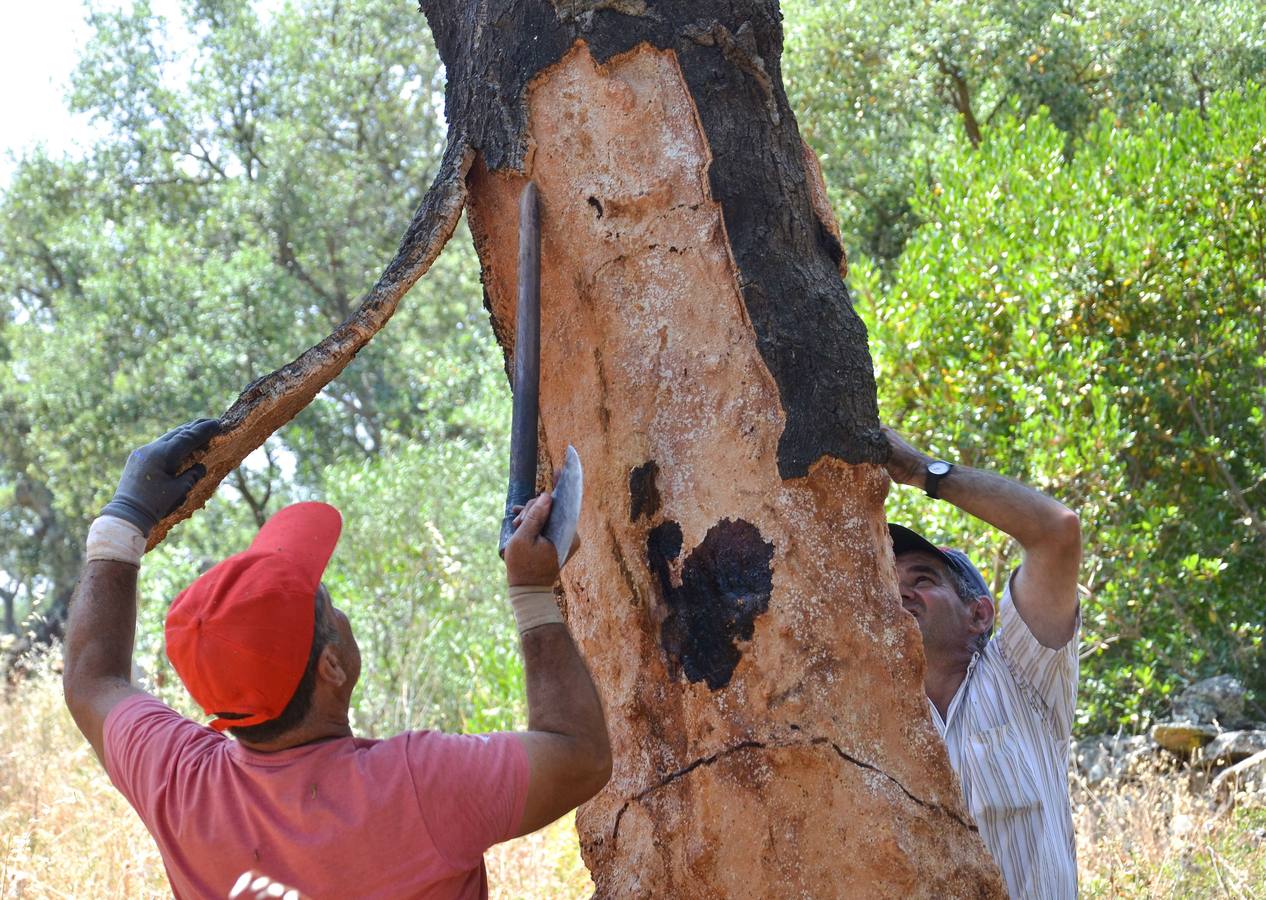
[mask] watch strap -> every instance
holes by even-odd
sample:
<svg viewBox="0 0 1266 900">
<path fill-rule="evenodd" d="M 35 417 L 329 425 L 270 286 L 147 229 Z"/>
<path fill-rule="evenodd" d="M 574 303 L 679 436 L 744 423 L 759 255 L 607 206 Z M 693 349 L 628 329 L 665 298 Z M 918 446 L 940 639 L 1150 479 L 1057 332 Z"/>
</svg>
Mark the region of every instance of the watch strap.
<svg viewBox="0 0 1266 900">
<path fill-rule="evenodd" d="M 939 499 L 939 488 L 941 481 L 949 476 L 953 470 L 953 465 L 942 460 L 936 460 L 929 464 L 925 472 L 925 492 L 929 498 Z"/>
</svg>

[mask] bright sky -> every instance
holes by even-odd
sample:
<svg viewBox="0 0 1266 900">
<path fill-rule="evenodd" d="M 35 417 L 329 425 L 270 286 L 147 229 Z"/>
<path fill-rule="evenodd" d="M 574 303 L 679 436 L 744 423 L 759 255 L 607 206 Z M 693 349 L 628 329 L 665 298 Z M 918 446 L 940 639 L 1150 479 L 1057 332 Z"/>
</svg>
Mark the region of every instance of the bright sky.
<svg viewBox="0 0 1266 900">
<path fill-rule="evenodd" d="M 93 126 L 86 116 L 71 116 L 65 97 L 78 56 L 91 31 L 86 21 L 89 9 L 115 9 L 131 5 L 129 0 L 40 0 L 6 5 L 4 25 L 0 30 L 0 145 L 0 188 L 8 183 L 16 156 L 42 143 L 54 154 L 73 151 L 91 143 Z M 151 0 L 151 9 L 171 20 L 179 20 L 180 0 Z"/>
<path fill-rule="evenodd" d="M 80 52 L 90 34 L 87 10 L 105 10 L 131 7 L 133 0 L 39 0 L 6 4 L 4 23 L 0 31 L 0 132 L 0 189 L 8 184 L 16 157 L 41 143 L 55 154 L 71 152 L 91 144 L 94 127 L 87 117 L 70 115 L 65 96 Z M 182 22 L 181 0 L 150 0 L 151 10 L 171 23 Z M 254 5 L 265 20 L 282 8 L 284 0 L 255 0 Z M 175 26 L 177 40 L 181 34 L 189 43 L 188 33 Z"/>
<path fill-rule="evenodd" d="M 10 4 L 5 12 L 5 24 L 0 34 L 0 98 L 0 184 L 7 183 L 13 166 L 13 156 L 40 143 L 55 151 L 71 150 L 74 146 L 77 133 L 88 129 L 87 123 L 67 113 L 64 95 L 77 55 L 88 34 L 83 0 L 39 0 L 39 2 Z"/>
</svg>

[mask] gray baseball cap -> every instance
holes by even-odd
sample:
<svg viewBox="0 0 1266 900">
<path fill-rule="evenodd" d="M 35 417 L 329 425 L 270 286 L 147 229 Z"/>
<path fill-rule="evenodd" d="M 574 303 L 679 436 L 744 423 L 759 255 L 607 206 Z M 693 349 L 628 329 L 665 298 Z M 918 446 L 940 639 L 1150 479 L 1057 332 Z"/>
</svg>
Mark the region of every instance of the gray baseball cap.
<svg viewBox="0 0 1266 900">
<path fill-rule="evenodd" d="M 913 530 L 900 525 L 889 523 L 888 528 L 891 538 L 895 557 L 912 551 L 923 551 L 940 559 L 954 572 L 967 582 L 980 595 L 993 597 L 984 578 L 964 552 L 955 549 L 938 547 Z"/>
</svg>

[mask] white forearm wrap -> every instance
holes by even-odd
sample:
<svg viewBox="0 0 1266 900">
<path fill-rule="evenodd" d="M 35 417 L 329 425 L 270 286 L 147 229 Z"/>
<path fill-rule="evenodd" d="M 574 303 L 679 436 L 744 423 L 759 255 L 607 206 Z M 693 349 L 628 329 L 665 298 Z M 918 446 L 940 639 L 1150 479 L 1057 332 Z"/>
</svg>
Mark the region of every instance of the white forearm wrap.
<svg viewBox="0 0 1266 900">
<path fill-rule="evenodd" d="M 123 519 L 112 516 L 100 516 L 91 524 L 86 543 L 86 561 L 101 560 L 112 560 L 139 566 L 140 560 L 145 551 L 147 541 L 145 537 L 135 525 Z"/>
<path fill-rule="evenodd" d="M 554 600 L 552 588 L 545 586 L 511 586 L 508 590 L 509 599 L 516 621 L 517 628 L 520 636 L 531 629 L 549 624 L 562 624 L 564 620 Z"/>
</svg>

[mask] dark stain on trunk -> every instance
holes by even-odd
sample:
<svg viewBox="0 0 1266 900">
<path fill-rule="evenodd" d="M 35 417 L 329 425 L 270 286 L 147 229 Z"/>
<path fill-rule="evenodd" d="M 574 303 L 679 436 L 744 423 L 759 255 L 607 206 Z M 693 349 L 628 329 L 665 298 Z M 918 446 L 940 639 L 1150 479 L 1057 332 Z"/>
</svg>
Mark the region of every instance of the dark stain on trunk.
<svg viewBox="0 0 1266 900">
<path fill-rule="evenodd" d="M 885 461 L 888 448 L 880 433 L 873 372 L 864 327 L 839 276 L 840 247 L 814 214 L 798 129 L 782 85 L 780 63 L 783 38 L 780 11 L 772 0 L 662 0 L 653 4 L 586 3 L 583 15 L 560 10 L 549 0 L 421 0 L 448 75 L 445 109 L 452 130 L 478 152 L 490 170 L 522 171 L 527 146 L 525 89 L 534 76 L 558 60 L 580 39 L 600 64 L 643 43 L 675 52 L 711 150 L 710 189 L 721 208 L 759 350 L 777 384 L 786 419 L 777 454 L 782 478 L 802 477 L 824 454 L 852 463 Z"/>
<path fill-rule="evenodd" d="M 634 522 L 643 517 L 650 519 L 658 512 L 661 506 L 661 501 L 656 482 L 659 469 L 657 464 L 653 459 L 633 469 L 629 473 L 630 521 Z"/>
<path fill-rule="evenodd" d="M 702 542 L 686 557 L 680 569 L 680 582 L 674 585 L 673 566 L 682 549 L 682 532 L 677 522 L 665 521 L 648 534 L 648 563 L 658 579 L 668 613 L 661 628 L 661 644 L 673 668 L 693 682 L 705 681 L 712 691 L 727 686 L 742 655 L 737 644 L 752 639 L 756 617 L 767 610 L 772 589 L 773 544 L 764 540 L 756 527 L 745 521 L 724 519 L 709 529 Z"/>
</svg>

